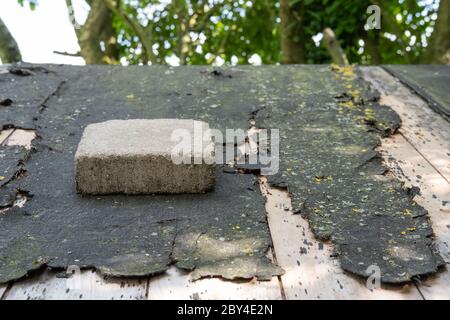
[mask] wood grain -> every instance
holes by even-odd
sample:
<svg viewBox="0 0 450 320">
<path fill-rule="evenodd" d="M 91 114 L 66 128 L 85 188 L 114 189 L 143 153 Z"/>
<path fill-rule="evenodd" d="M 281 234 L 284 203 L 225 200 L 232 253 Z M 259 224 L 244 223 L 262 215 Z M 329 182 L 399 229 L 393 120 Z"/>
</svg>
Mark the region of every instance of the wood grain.
<svg viewBox="0 0 450 320">
<path fill-rule="evenodd" d="M 105 300 L 140 300 L 145 298 L 147 286 L 147 281 L 145 278 L 139 279 L 106 279 L 92 270 L 84 270 L 79 274 L 75 274 L 68 278 L 64 278 L 58 277 L 56 273 L 51 271 L 45 271 L 43 274 L 15 283 L 5 296 L 4 299 L 9 300 Z"/>
<path fill-rule="evenodd" d="M 335 300 L 348 299 L 421 299 L 421 295 L 414 285 L 396 286 L 386 286 L 372 291 L 367 288 L 363 279 L 343 272 L 337 260 L 331 257 L 333 245 L 316 240 L 310 229 L 307 221 L 299 215 L 292 214 L 289 195 L 287 191 L 269 187 L 263 177 L 261 187 L 262 191 L 267 197 L 266 207 L 270 229 L 272 236 L 276 260 L 280 266 L 286 270 L 286 274 L 281 277 L 286 299 L 306 299 L 310 300 L 329 299 Z"/>
</svg>

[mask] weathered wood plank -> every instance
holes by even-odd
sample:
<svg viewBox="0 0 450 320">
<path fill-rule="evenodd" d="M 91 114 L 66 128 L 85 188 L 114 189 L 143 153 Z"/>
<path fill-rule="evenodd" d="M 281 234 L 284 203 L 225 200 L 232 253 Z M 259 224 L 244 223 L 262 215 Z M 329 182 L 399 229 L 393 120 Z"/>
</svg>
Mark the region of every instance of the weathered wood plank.
<svg viewBox="0 0 450 320">
<path fill-rule="evenodd" d="M 386 286 L 372 291 L 367 288 L 364 280 L 343 272 L 337 260 L 331 257 L 332 251 L 332 245 L 316 240 L 309 227 L 308 222 L 299 215 L 294 215 L 290 209 L 291 205 L 288 193 L 283 190 L 271 188 L 265 183 L 265 179 L 262 179 L 261 190 L 267 197 L 266 207 L 268 214 L 268 220 L 273 242 L 276 260 L 279 265 L 286 270 L 286 274 L 281 277 L 282 285 L 287 299 L 414 299 L 423 299 L 414 285 L 396 286 Z"/>
<path fill-rule="evenodd" d="M 9 291 L 5 295 L 4 299 L 11 300 L 57 300 L 61 299 L 68 300 L 136 300 L 145 299 L 147 284 L 146 278 L 138 279 L 106 279 L 92 270 L 85 270 L 78 274 L 76 273 L 69 278 L 59 278 L 55 272 L 47 271 L 40 275 L 15 283 Z"/>
<path fill-rule="evenodd" d="M 31 130 L 29 130 L 15 129 L 7 139 L 5 142 L 5 145 L 19 145 L 23 146 L 28 149 L 31 148 L 31 144 L 32 140 L 36 137 L 35 131 Z"/>
<path fill-rule="evenodd" d="M 282 299 L 278 278 L 274 278 L 270 281 L 265 281 L 261 282 L 255 281 L 227 281 L 217 278 L 202 279 L 195 281 L 191 281 L 188 273 L 172 267 L 164 274 L 154 277 L 150 279 L 148 294 L 148 299 L 177 300 L 212 300 L 217 299 L 228 300 L 237 299 L 241 300 L 259 299 L 263 300 L 268 299 Z"/>
<path fill-rule="evenodd" d="M 420 291 L 426 300 L 450 300 L 450 273 L 447 266 L 447 270 L 437 274 L 429 277 L 418 285 Z"/>
<path fill-rule="evenodd" d="M 13 133 L 14 129 L 8 129 L 0 131 L 0 145 L 4 143 L 8 138 Z"/>
<path fill-rule="evenodd" d="M 391 170 L 392 173 L 408 187 L 416 186 L 420 188 L 422 194 L 415 196 L 415 201 L 428 210 L 439 247 L 440 251 L 446 262 L 450 262 L 450 197 L 449 186 L 447 182 L 428 162 L 424 161 L 423 157 L 400 135 L 396 135 L 391 138 L 383 139 L 380 149 L 386 164 Z"/>
<path fill-rule="evenodd" d="M 450 182 L 450 136 L 449 123 L 430 108 L 425 101 L 411 91 L 383 69 L 378 67 L 366 67 L 361 69 L 365 80 L 372 84 L 372 86 L 380 92 L 381 96 L 380 103 L 389 106 L 398 113 L 402 121 L 402 125 L 400 132 L 423 157 L 441 174 L 448 183 Z"/>
<path fill-rule="evenodd" d="M 7 289 L 8 285 L 0 285 L 0 299 L 2 298 L 4 294 Z"/>
<path fill-rule="evenodd" d="M 389 106 L 399 113 L 403 123 L 400 131 L 401 135 L 383 141 L 381 148 L 385 156 L 385 162 L 391 168 L 393 173 L 408 186 L 419 186 L 422 194 L 417 196 L 415 200 L 428 211 L 435 235 L 437 244 L 444 259 L 449 263 L 450 255 L 450 194 L 449 190 L 450 154 L 450 127 L 447 121 L 442 118 L 428 107 L 425 101 L 416 95 L 381 68 L 370 67 L 362 69 L 363 75 L 381 94 L 381 103 Z M 418 287 L 425 299 L 450 299 L 450 273 L 448 268 L 440 273 L 424 280 Z"/>
<path fill-rule="evenodd" d="M 439 248 L 441 254 L 448 264 L 450 261 L 450 196 L 448 184 L 442 176 L 428 163 L 416 151 L 401 135 L 395 135 L 394 137 L 383 140 L 380 150 L 386 163 L 397 178 L 405 182 L 405 186 L 418 186 L 421 190 L 421 194 L 415 197 L 415 201 L 428 210 L 435 235 L 435 240 Z M 450 271 L 446 268 L 436 275 L 425 279 L 417 286 L 425 299 L 450 299 Z"/>
</svg>

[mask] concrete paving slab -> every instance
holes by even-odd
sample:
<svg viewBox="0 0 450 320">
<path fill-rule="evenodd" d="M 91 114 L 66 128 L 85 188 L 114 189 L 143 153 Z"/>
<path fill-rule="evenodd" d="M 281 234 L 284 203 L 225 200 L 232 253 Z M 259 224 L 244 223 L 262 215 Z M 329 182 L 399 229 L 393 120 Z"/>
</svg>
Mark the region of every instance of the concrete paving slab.
<svg viewBox="0 0 450 320">
<path fill-rule="evenodd" d="M 215 163 L 213 151 L 213 144 L 207 122 L 184 119 L 135 119 L 133 120 L 114 120 L 93 124 L 87 126 L 82 137 L 75 156 L 76 178 L 77 191 L 86 194 L 103 194 L 122 193 L 126 194 L 181 193 L 202 193 L 212 189 L 215 183 Z"/>
</svg>

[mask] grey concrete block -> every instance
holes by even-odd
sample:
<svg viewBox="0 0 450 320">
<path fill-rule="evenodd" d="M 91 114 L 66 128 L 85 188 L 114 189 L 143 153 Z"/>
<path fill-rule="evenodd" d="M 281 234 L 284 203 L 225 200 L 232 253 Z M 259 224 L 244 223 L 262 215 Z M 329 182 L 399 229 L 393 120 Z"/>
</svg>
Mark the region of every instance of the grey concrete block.
<svg viewBox="0 0 450 320">
<path fill-rule="evenodd" d="M 114 120 L 90 125 L 86 127 L 75 155 L 75 171 L 76 187 L 78 192 L 88 194 L 110 194 L 114 193 L 139 194 L 168 193 L 172 194 L 187 193 L 203 193 L 213 188 L 215 183 L 215 156 L 207 150 L 214 150 L 214 146 L 211 136 L 206 133 L 210 126 L 204 122 L 191 120 L 171 119 L 162 119 L 144 120 Z M 182 138 L 180 134 L 185 138 L 186 133 L 190 138 L 183 154 L 184 163 L 179 163 L 180 159 L 173 158 L 174 154 L 181 154 L 180 145 Z M 198 139 L 199 134 L 203 134 L 203 138 Z M 194 146 L 194 136 L 197 139 Z M 174 140 L 174 133 L 178 140 Z"/>
</svg>

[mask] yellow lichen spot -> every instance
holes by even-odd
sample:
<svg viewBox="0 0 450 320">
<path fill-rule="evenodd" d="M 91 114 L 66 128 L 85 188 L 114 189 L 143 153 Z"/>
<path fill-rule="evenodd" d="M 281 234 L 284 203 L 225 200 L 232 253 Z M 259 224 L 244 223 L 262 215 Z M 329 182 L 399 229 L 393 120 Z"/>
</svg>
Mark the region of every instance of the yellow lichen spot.
<svg viewBox="0 0 450 320">
<path fill-rule="evenodd" d="M 317 212 L 317 214 L 321 212 L 321 209 L 319 208 L 315 208 L 313 209 L 316 214 Z"/>
<path fill-rule="evenodd" d="M 242 252 L 248 256 L 253 256 L 254 254 L 253 249 L 248 247 L 244 248 Z"/>
<path fill-rule="evenodd" d="M 351 90 L 348 92 L 354 99 L 355 100 L 359 100 L 361 93 L 359 90 L 355 89 L 356 90 Z"/>
<path fill-rule="evenodd" d="M 240 226 L 238 225 L 237 224 L 234 228 L 234 229 L 239 230 L 240 230 Z"/>
<path fill-rule="evenodd" d="M 354 69 L 353 66 L 341 66 L 334 64 L 331 65 L 331 70 L 334 71 L 342 76 L 342 80 L 347 81 L 351 81 L 355 79 L 356 77 L 354 73 Z"/>
<path fill-rule="evenodd" d="M 130 94 L 126 96 L 126 98 L 131 100 L 135 98 L 134 94 Z"/>
<path fill-rule="evenodd" d="M 331 176 L 316 176 L 315 178 L 315 182 L 318 184 L 325 180 L 329 181 L 327 182 L 331 182 L 333 181 L 333 177 Z"/>
<path fill-rule="evenodd" d="M 409 209 L 405 209 L 403 213 L 404 213 L 405 216 L 412 216 L 412 214 L 410 210 Z"/>
<path fill-rule="evenodd" d="M 394 193 L 395 191 L 396 190 L 392 187 L 390 187 L 386 190 L 390 193 Z"/>
<path fill-rule="evenodd" d="M 364 117 L 365 120 L 374 120 L 376 119 L 374 110 L 370 108 L 366 108 L 364 111 L 365 116 Z"/>
<path fill-rule="evenodd" d="M 342 107 L 344 107 L 350 109 L 354 108 L 355 105 L 354 105 L 353 101 L 346 101 L 344 102 L 340 102 L 339 106 L 340 105 Z"/>
<path fill-rule="evenodd" d="M 355 213 L 360 213 L 361 211 L 361 209 L 357 208 L 352 208 L 352 212 Z"/>
<path fill-rule="evenodd" d="M 4 176 L 0 176 L 0 181 L 4 180 L 6 178 Z"/>
<path fill-rule="evenodd" d="M 409 229 L 408 227 L 405 231 L 401 231 L 400 234 L 402 235 L 406 235 L 407 233 L 411 233 L 415 231 L 416 231 L 416 227 L 410 227 Z"/>
<path fill-rule="evenodd" d="M 388 129 L 389 127 L 386 123 L 379 121 L 378 124 L 378 126 L 382 128 L 383 129 Z"/>
</svg>

